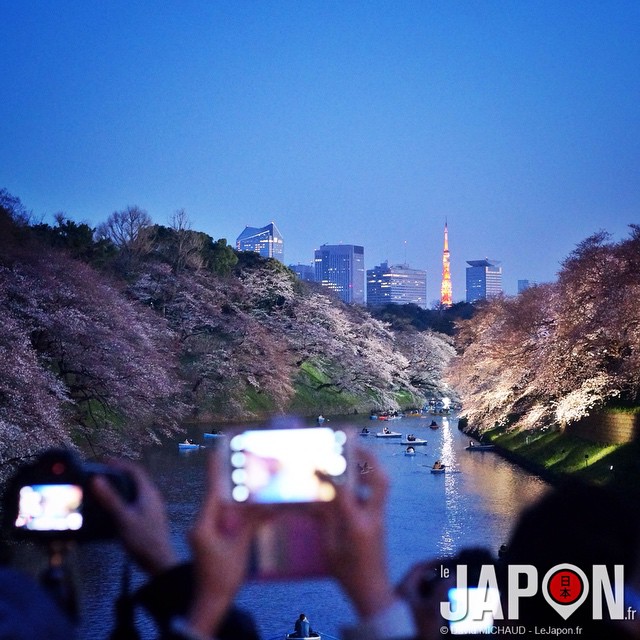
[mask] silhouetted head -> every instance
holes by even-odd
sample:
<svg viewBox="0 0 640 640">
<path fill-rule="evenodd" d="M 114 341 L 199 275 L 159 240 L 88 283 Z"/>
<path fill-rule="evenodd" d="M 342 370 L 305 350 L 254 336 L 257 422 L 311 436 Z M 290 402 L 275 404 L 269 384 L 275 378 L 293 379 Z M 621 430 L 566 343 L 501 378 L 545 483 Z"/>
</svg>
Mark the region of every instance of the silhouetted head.
<svg viewBox="0 0 640 640">
<path fill-rule="evenodd" d="M 579 567 L 591 581 L 594 565 L 605 565 L 612 580 L 614 565 L 623 565 L 625 576 L 630 575 L 635 565 L 637 546 L 637 521 L 623 501 L 607 488 L 588 485 L 572 481 L 555 488 L 522 514 L 502 555 L 501 561 L 505 570 L 508 565 L 532 565 L 537 569 L 539 590 L 537 596 L 521 600 L 520 619 L 524 624 L 528 622 L 555 624 L 564 622 L 557 613 L 542 596 L 542 581 L 548 571 L 557 565 L 568 563 Z M 591 627 L 598 626 L 593 619 L 591 600 L 593 594 L 589 593 L 588 598 L 571 617 L 572 624 L 579 623 Z M 615 637 L 604 635 L 600 637 Z"/>
</svg>

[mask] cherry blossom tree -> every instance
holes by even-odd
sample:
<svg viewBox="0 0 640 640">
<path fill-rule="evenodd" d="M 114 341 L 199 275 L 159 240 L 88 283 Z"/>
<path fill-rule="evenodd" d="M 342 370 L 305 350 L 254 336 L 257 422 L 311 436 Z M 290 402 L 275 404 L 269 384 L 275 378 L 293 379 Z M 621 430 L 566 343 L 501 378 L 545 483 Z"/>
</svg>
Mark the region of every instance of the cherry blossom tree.
<svg viewBox="0 0 640 640">
<path fill-rule="evenodd" d="M 23 432 L 25 438 L 31 438 L 34 430 L 41 433 L 32 442 L 73 442 L 90 446 L 95 453 L 139 450 L 142 445 L 176 429 L 183 405 L 179 401 L 180 386 L 173 346 L 173 336 L 162 319 L 148 309 L 127 299 L 105 279 L 89 266 L 41 246 L 36 250 L 3 257 L 9 265 L 2 267 L 0 289 L 6 321 L 4 325 L 5 349 L 20 349 L 22 361 L 29 365 L 33 381 L 21 389 L 24 399 L 20 403 L 14 390 L 19 388 L 8 371 L 2 377 L 8 413 L 15 419 L 4 424 Z M 35 424 L 29 429 L 25 428 L 30 420 Z M 39 401 L 28 402 L 35 395 Z"/>
<path fill-rule="evenodd" d="M 580 419 L 593 410 L 616 399 L 636 403 L 640 392 L 638 368 L 640 353 L 640 320 L 636 303 L 640 289 L 640 229 L 632 224 L 629 239 L 614 244 L 606 233 L 595 234 L 581 242 L 563 263 L 556 283 L 531 288 L 515 298 L 496 299 L 479 307 L 472 320 L 461 323 L 457 341 L 462 354 L 455 362 L 450 372 L 451 378 L 464 395 L 466 411 L 472 424 L 485 428 L 497 422 L 532 428 L 552 423 L 563 425 Z"/>
</svg>

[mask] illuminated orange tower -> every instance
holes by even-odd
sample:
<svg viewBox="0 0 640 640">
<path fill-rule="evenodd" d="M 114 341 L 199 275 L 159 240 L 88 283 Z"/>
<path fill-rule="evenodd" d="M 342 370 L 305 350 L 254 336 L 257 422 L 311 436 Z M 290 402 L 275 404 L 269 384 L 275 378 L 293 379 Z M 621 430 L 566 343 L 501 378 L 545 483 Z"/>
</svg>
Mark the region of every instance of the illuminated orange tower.
<svg viewBox="0 0 640 640">
<path fill-rule="evenodd" d="M 447 307 L 452 306 L 452 288 L 450 270 L 450 255 L 448 245 L 448 231 L 447 224 L 445 221 L 444 234 L 444 246 L 442 262 L 443 264 L 441 290 L 441 297 L 440 302 L 442 306 Z"/>
</svg>

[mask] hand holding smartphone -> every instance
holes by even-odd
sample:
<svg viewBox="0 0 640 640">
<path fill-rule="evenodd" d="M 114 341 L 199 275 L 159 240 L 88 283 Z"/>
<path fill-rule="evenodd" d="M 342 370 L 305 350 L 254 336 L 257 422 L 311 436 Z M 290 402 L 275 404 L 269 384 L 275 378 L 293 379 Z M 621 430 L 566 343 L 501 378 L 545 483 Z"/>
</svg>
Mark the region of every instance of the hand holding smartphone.
<svg viewBox="0 0 640 640">
<path fill-rule="evenodd" d="M 327 562 L 322 552 L 321 535 L 317 522 L 310 514 L 305 506 L 330 502 L 335 498 L 335 488 L 331 482 L 318 476 L 318 471 L 337 482 L 346 482 L 350 476 L 347 460 L 347 437 L 344 432 L 326 427 L 258 429 L 243 430 L 230 437 L 224 450 L 225 493 L 228 500 L 241 505 L 271 505 L 273 517 L 259 528 L 252 547 L 250 562 L 250 577 L 263 580 L 302 578 L 322 576 L 328 573 Z"/>
</svg>

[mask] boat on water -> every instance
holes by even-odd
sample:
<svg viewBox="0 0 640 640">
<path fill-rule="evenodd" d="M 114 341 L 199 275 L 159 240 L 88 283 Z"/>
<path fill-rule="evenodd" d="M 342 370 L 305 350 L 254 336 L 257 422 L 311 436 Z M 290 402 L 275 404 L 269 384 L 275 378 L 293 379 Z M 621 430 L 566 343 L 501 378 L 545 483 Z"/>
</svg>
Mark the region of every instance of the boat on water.
<svg viewBox="0 0 640 640">
<path fill-rule="evenodd" d="M 439 428 L 439 426 L 435 420 L 432 420 L 429 426 L 432 430 L 435 430 Z"/>
<path fill-rule="evenodd" d="M 495 449 L 495 445 L 490 443 L 475 443 L 471 440 L 469 444 L 466 448 L 467 451 L 489 451 Z"/>
<path fill-rule="evenodd" d="M 179 443 L 178 444 L 178 449 L 182 451 L 186 450 L 190 450 L 199 449 L 201 445 L 191 442 L 181 442 Z"/>
<path fill-rule="evenodd" d="M 225 434 L 221 431 L 213 431 L 211 432 L 206 432 L 203 434 L 205 439 L 206 438 L 208 439 L 224 437 Z"/>
<path fill-rule="evenodd" d="M 392 431 L 386 428 L 381 432 L 377 432 L 375 435 L 379 438 L 401 438 L 402 434 L 399 432 Z"/>
<path fill-rule="evenodd" d="M 404 453 L 405 456 L 415 456 L 416 454 L 416 452 L 413 446 L 408 446 Z"/>
<path fill-rule="evenodd" d="M 293 633 L 288 633 L 284 635 L 285 640 L 321 640 L 321 634 L 314 632 L 309 636 L 300 636 Z"/>
<path fill-rule="evenodd" d="M 400 444 L 407 446 L 423 446 L 427 445 L 427 440 L 415 437 L 411 439 L 408 437 L 401 440 Z"/>
<path fill-rule="evenodd" d="M 435 461 L 433 465 L 430 469 L 431 473 L 438 474 L 444 473 L 446 469 L 446 465 L 444 464 L 439 460 L 439 459 Z"/>
<path fill-rule="evenodd" d="M 367 428 L 363 428 L 359 433 L 360 436 L 368 436 L 373 435 L 373 432 L 371 431 Z"/>
</svg>

